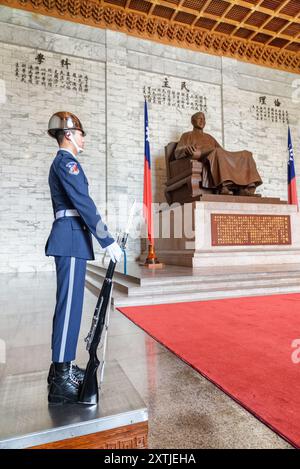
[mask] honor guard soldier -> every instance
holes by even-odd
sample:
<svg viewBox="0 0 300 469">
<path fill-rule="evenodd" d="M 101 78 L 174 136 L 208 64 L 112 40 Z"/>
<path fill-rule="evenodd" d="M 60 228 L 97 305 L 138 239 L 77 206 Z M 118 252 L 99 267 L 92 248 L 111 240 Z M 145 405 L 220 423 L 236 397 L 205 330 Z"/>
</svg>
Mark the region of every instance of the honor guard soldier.
<svg viewBox="0 0 300 469">
<path fill-rule="evenodd" d="M 120 260 L 122 251 L 109 232 L 89 194 L 88 187 L 88 182 L 81 165 L 76 158 L 83 150 L 85 133 L 80 121 L 74 114 L 67 112 L 57 112 L 50 118 L 48 126 L 48 134 L 57 141 L 59 149 L 51 165 L 48 179 L 54 215 L 54 220 L 49 238 L 44 249 L 47 256 L 54 256 L 56 268 L 57 287 L 55 311 L 53 320 L 52 341 L 52 363 L 49 370 L 48 381 L 50 385 L 48 399 L 49 403 L 57 404 L 77 401 L 79 387 L 85 372 L 72 362 L 75 358 L 83 305 L 86 265 L 86 260 L 94 260 L 94 255 L 92 243 L 92 234 L 104 249 L 105 248 L 114 262 Z"/>
</svg>

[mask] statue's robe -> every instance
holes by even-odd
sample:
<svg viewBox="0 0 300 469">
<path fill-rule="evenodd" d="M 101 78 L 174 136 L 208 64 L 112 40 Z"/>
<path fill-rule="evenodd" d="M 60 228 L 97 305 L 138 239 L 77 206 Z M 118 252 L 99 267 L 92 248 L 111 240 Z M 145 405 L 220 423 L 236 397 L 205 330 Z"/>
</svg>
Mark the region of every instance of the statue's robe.
<svg viewBox="0 0 300 469">
<path fill-rule="evenodd" d="M 203 163 L 202 184 L 203 188 L 215 188 L 221 185 L 227 181 L 229 181 L 238 186 L 247 186 L 251 184 L 260 185 L 262 181 L 256 167 L 256 164 L 253 158 L 252 153 L 246 150 L 234 152 L 227 151 L 221 147 L 214 137 L 208 134 L 193 130 L 194 131 L 184 133 L 181 137 L 175 150 L 175 158 L 178 159 L 188 157 L 186 150 L 186 146 L 195 146 L 202 151 L 200 159 Z"/>
</svg>

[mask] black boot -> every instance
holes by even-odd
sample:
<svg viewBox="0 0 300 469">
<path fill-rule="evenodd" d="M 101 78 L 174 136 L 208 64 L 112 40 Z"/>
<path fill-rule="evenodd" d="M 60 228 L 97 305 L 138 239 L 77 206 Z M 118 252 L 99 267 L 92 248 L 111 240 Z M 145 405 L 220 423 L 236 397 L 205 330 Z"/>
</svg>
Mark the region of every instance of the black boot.
<svg viewBox="0 0 300 469">
<path fill-rule="evenodd" d="M 77 379 L 81 384 L 84 378 L 85 370 L 81 368 L 76 365 L 72 364 L 72 372 L 76 379 Z M 54 363 L 51 363 L 47 380 L 49 386 L 55 377 L 55 368 Z"/>
<path fill-rule="evenodd" d="M 72 362 L 64 362 L 62 363 L 54 363 L 54 377 L 51 382 L 48 396 L 48 400 L 50 404 L 55 404 L 74 403 L 78 401 L 78 395 L 80 383 L 79 382 L 74 375 L 72 371 Z"/>
</svg>

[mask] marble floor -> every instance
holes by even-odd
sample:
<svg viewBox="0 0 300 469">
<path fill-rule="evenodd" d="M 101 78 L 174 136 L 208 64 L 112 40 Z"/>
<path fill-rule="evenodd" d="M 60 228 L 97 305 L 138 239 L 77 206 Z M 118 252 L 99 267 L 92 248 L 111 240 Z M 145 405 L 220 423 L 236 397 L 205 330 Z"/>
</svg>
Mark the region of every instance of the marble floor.
<svg viewBox="0 0 300 469">
<path fill-rule="evenodd" d="M 289 444 L 241 407 L 211 383 L 133 324 L 118 311 L 112 311 L 110 323 L 107 354 L 107 363 L 117 363 L 147 406 L 149 415 L 149 448 L 290 448 Z M 0 362 L 4 360 L 3 348 L 6 349 L 5 363 L 0 363 L 0 391 L 5 378 L 35 373 L 39 380 L 45 380 L 50 360 L 50 343 L 52 316 L 55 298 L 55 276 L 53 272 L 33 274 L 0 275 L 0 344 L 2 351 Z M 88 358 L 83 339 L 88 331 L 96 300 L 92 293 L 86 290 L 82 323 L 77 356 L 77 364 L 84 366 Z M 6 404 L 2 401 L 1 406 Z"/>
</svg>

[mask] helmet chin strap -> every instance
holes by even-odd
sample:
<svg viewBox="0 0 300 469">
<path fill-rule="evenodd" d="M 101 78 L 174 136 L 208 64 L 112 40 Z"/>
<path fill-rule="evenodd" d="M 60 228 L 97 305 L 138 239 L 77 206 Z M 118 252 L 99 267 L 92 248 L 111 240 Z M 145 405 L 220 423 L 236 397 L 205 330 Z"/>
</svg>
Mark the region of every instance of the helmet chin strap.
<svg viewBox="0 0 300 469">
<path fill-rule="evenodd" d="M 84 151 L 82 147 L 79 147 L 79 146 L 76 141 L 72 133 L 70 132 L 68 132 L 68 136 L 75 147 L 77 151 L 78 154 L 83 152 Z"/>
</svg>

